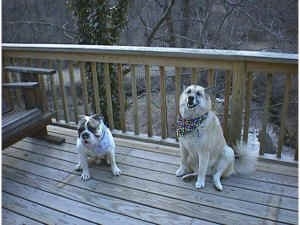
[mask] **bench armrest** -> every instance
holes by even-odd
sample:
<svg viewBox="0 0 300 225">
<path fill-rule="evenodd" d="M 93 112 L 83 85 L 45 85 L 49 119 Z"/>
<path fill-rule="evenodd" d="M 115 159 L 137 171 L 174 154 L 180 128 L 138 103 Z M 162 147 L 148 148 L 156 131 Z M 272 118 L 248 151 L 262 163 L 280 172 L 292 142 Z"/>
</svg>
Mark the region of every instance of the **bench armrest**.
<svg viewBox="0 0 300 225">
<path fill-rule="evenodd" d="M 16 89 L 19 88 L 35 88 L 39 86 L 39 83 L 37 82 L 14 82 L 10 83 L 3 83 L 2 86 L 4 88 Z"/>
<path fill-rule="evenodd" d="M 56 70 L 54 69 L 41 68 L 31 67 L 12 66 L 11 66 L 8 66 L 4 67 L 4 69 L 9 72 L 16 72 L 26 74 L 26 73 L 31 74 L 36 74 L 51 75 L 56 73 Z"/>
</svg>

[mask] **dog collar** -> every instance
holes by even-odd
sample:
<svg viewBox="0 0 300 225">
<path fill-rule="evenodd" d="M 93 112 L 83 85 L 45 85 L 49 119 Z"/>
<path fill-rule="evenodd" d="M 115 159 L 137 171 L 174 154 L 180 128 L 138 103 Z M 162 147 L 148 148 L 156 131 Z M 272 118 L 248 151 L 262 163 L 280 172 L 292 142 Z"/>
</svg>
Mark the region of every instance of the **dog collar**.
<svg viewBox="0 0 300 225">
<path fill-rule="evenodd" d="M 193 131 L 208 117 L 208 112 L 199 117 L 192 119 L 184 119 L 180 116 L 177 121 L 176 134 L 177 138 L 184 136 L 184 135 Z"/>
</svg>

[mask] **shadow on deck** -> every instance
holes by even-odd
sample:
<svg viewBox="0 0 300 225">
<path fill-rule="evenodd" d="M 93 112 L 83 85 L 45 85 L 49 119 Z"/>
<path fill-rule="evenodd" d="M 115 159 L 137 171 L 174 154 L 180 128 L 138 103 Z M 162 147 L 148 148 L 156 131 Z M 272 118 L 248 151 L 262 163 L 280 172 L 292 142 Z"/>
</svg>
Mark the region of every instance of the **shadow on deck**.
<svg viewBox="0 0 300 225">
<path fill-rule="evenodd" d="M 81 182 L 79 172 L 75 172 L 74 168 L 77 162 L 77 155 L 75 149 L 76 131 L 53 126 L 48 126 L 49 134 L 66 137 L 66 143 L 59 145 L 50 144 L 42 140 L 27 138 L 2 151 L 2 196 L 3 224 L 154 224 L 254 224 L 297 224 L 298 214 L 298 176 L 297 167 L 267 162 L 259 161 L 257 170 L 254 175 L 242 177 L 235 175 L 223 181 L 225 191 L 219 192 L 214 188 L 209 177 L 205 189 L 199 191 L 194 188 L 194 181 L 184 182 L 174 175 L 179 163 L 178 152 L 170 149 L 164 152 L 163 147 L 151 145 L 152 149 L 145 150 L 142 143 L 132 142 L 128 148 L 128 140 L 117 139 L 117 158 L 118 164 L 123 173 L 120 177 L 113 177 L 108 166 L 104 165 L 91 165 L 91 173 L 92 179 L 85 183 Z"/>
</svg>

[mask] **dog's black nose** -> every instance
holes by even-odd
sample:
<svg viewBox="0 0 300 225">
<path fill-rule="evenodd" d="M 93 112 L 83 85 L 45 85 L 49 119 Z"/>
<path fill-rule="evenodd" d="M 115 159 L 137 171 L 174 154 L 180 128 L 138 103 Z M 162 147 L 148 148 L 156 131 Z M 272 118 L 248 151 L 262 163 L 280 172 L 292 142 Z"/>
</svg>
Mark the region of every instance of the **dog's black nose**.
<svg viewBox="0 0 300 225">
<path fill-rule="evenodd" d="M 194 103 L 194 96 L 189 96 L 188 99 L 188 103 L 189 105 L 193 105 Z"/>
<path fill-rule="evenodd" d="M 89 133 L 85 132 L 82 134 L 82 137 L 85 141 L 85 139 L 89 139 L 90 136 Z"/>
</svg>

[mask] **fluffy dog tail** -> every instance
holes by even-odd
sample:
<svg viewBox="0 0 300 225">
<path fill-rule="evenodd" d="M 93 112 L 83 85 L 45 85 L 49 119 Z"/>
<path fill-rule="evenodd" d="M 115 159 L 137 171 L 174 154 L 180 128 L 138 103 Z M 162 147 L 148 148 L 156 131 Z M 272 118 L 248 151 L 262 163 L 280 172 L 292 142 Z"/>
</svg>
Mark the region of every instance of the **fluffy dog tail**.
<svg viewBox="0 0 300 225">
<path fill-rule="evenodd" d="M 234 169 L 236 173 L 243 175 L 249 174 L 254 172 L 256 168 L 257 159 L 256 152 L 247 150 L 247 144 L 242 142 L 241 143 L 237 143 L 235 147 L 236 157 Z"/>
</svg>

